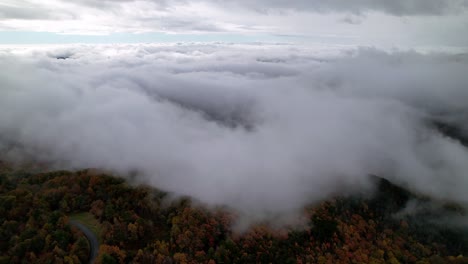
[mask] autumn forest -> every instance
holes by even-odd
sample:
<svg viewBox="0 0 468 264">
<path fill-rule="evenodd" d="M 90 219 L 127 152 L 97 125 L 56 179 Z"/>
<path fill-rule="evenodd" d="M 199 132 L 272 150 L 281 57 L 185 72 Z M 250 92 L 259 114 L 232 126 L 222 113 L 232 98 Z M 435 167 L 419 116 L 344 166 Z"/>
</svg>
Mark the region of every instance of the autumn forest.
<svg viewBox="0 0 468 264">
<path fill-rule="evenodd" d="M 237 216 L 226 208 L 208 209 L 193 202 L 188 198 L 171 198 L 169 194 L 146 186 L 133 185 L 119 178 L 95 170 L 40 172 L 14 169 L 3 163 L 0 180 L 0 263 L 88 263 L 90 256 L 90 243 L 79 229 L 69 223 L 76 220 L 91 228 L 100 241 L 95 263 L 334 263 L 468 263 L 468 237 L 455 228 L 449 228 L 426 220 L 436 217 L 435 209 L 427 210 L 416 215 L 397 215 L 409 200 L 417 200 L 421 203 L 431 203 L 425 197 L 417 197 L 383 179 L 374 179 L 380 191 L 371 197 L 340 197 L 304 208 L 304 215 L 309 220 L 305 227 L 277 228 L 263 222 L 242 231 L 232 228 Z M 464 215 L 463 209 L 454 204 L 445 204 L 439 209 L 447 213 Z"/>
</svg>

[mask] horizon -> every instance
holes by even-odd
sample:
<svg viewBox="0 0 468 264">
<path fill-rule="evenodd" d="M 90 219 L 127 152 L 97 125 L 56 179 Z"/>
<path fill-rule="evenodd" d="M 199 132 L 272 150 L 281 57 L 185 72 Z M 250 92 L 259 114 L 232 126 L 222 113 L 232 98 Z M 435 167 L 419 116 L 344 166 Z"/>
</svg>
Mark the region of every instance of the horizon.
<svg viewBox="0 0 468 264">
<path fill-rule="evenodd" d="M 94 44 L 98 43 L 195 42 L 233 42 L 237 43 L 256 42 L 281 42 L 301 44 L 347 45 L 381 47 L 468 47 L 468 34 L 459 34 L 468 28 L 468 0 L 426 1 L 422 0 L 402 1 L 365 1 L 355 0 L 344 3 L 334 1 L 324 3 L 320 1 L 251 1 L 238 0 L 222 4 L 214 0 L 196 0 L 192 1 L 170 0 L 161 1 L 147 0 L 134 1 L 130 0 L 115 0 L 97 1 L 84 0 L 72 2 L 61 0 L 48 0 L 38 3 L 28 0 L 1 0 L 0 5 L 0 44 L 60 44 L 81 43 Z"/>
</svg>

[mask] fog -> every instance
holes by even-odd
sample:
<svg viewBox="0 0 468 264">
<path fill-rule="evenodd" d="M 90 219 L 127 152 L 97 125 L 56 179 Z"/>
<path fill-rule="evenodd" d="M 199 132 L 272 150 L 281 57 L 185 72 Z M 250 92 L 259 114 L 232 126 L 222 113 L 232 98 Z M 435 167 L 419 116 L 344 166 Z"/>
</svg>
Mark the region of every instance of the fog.
<svg viewBox="0 0 468 264">
<path fill-rule="evenodd" d="M 177 195 L 189 196 L 209 206 L 229 206 L 240 213 L 264 220 L 272 215 L 288 217 L 298 212 L 303 206 L 335 196 L 373 191 L 370 174 L 386 178 L 415 192 L 440 199 L 468 205 L 468 150 L 456 139 L 450 138 L 437 131 L 431 124 L 432 119 L 442 120 L 460 128 L 465 134 L 468 129 L 468 55 L 461 53 L 427 53 L 412 51 L 381 51 L 376 49 L 332 47 L 309 47 L 281 44 L 217 44 L 120 45 L 84 45 L 0 48 L 0 145 L 2 158 L 18 161 L 33 159 L 63 168 L 97 168 L 112 171 L 124 177 L 131 172 L 138 172 L 137 180 Z"/>
</svg>

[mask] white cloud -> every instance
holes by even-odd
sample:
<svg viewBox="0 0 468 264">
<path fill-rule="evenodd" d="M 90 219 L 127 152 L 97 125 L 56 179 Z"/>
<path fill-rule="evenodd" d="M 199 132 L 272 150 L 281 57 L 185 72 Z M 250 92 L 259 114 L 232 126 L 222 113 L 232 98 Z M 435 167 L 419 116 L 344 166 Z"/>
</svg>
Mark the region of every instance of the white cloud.
<svg viewBox="0 0 468 264">
<path fill-rule="evenodd" d="M 428 125 L 428 119 L 441 116 L 466 129 L 468 90 L 468 57 L 464 55 L 364 50 L 317 49 L 286 45 L 263 45 L 185 44 L 181 45 L 135 45 L 73 46 L 54 48 L 3 49 L 0 53 L 2 95 L 0 99 L 0 135 L 4 146 L 13 143 L 21 145 L 22 151 L 16 148 L 2 151 L 10 156 L 22 157 L 28 153 L 40 160 L 78 168 L 95 167 L 107 169 L 121 173 L 138 170 L 142 181 L 178 194 L 192 196 L 205 203 L 228 205 L 247 214 L 262 218 L 269 214 L 288 215 L 308 203 L 325 199 L 335 194 L 345 194 L 369 189 L 368 174 L 377 174 L 434 197 L 468 203 L 467 188 L 468 150 L 455 140 L 442 136 Z M 55 57 L 69 57 L 61 61 Z"/>
<path fill-rule="evenodd" d="M 14 1 L 4 0 L 0 5 L 0 30 L 53 32 L 63 34 L 96 34 L 162 32 L 173 34 L 228 33 L 286 35 L 298 36 L 309 41 L 333 43 L 383 46 L 381 45 L 414 46 L 433 45 L 464 46 L 468 45 L 466 34 L 460 34 L 468 25 L 467 0 L 455 0 L 372 1 L 364 0 L 340 1 L 285 1 L 281 0 L 271 1 L 224 1 L 208 0 L 186 1 L 179 0 L 157 1 L 148 0 L 130 1 L 80 1 L 46 0 L 40 2 L 25 0 Z"/>
</svg>

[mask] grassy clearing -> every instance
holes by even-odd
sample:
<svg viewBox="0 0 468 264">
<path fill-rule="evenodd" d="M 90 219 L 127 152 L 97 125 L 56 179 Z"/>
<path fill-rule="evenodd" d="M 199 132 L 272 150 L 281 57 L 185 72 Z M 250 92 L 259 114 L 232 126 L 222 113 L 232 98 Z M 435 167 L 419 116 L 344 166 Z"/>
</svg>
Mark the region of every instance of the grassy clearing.
<svg viewBox="0 0 468 264">
<path fill-rule="evenodd" d="M 102 228 L 100 223 L 99 222 L 91 213 L 87 212 L 82 212 L 84 213 L 79 213 L 71 215 L 70 214 L 70 219 L 73 220 L 77 221 L 81 223 L 87 227 L 95 234 L 99 241 L 100 239 L 101 241 Z"/>
</svg>

